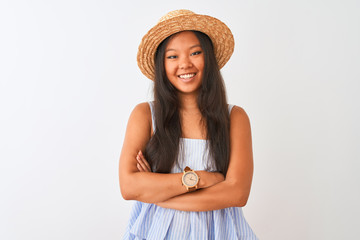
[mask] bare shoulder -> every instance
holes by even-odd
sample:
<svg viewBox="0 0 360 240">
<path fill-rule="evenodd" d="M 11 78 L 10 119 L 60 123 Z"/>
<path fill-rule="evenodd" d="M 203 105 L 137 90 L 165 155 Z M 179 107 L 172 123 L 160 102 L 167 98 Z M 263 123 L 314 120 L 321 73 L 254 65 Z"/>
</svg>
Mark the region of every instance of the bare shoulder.
<svg viewBox="0 0 360 240">
<path fill-rule="evenodd" d="M 141 122 L 151 122 L 151 112 L 150 107 L 148 102 L 143 102 L 138 104 L 137 104 L 132 111 L 129 121 L 132 120 L 132 121 Z"/>
<path fill-rule="evenodd" d="M 243 108 L 235 105 L 234 106 L 231 111 L 230 116 L 230 124 L 233 125 L 243 125 L 243 127 L 247 127 L 246 126 L 250 127 L 250 120 L 247 113 L 246 112 Z"/>
<path fill-rule="evenodd" d="M 151 116 L 151 114 L 150 107 L 148 102 L 144 102 L 137 104 L 134 108 L 132 112 L 132 114 L 133 114 L 137 116 L 147 117 Z"/>
<path fill-rule="evenodd" d="M 151 132 L 151 112 L 150 107 L 148 102 L 143 102 L 138 104 L 137 104 L 132 111 L 128 122 L 128 128 L 133 127 L 139 130 L 145 131 L 149 133 Z"/>
</svg>

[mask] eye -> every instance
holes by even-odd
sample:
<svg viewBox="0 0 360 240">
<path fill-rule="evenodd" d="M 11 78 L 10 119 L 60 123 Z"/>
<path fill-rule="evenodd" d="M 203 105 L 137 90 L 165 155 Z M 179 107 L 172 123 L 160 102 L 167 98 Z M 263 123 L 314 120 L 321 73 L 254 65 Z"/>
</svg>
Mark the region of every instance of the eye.
<svg viewBox="0 0 360 240">
<path fill-rule="evenodd" d="M 191 56 L 198 55 L 202 53 L 202 51 L 197 51 L 193 53 L 192 52 Z"/>
<path fill-rule="evenodd" d="M 174 55 L 170 55 L 170 56 L 165 57 L 168 59 L 174 59 L 178 57 Z"/>
</svg>

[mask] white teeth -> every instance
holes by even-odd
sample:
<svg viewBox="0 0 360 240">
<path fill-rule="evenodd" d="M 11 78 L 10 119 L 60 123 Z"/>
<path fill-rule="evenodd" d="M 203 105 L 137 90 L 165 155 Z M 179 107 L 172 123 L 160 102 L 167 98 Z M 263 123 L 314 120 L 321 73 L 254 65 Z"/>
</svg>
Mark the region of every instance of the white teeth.
<svg viewBox="0 0 360 240">
<path fill-rule="evenodd" d="M 186 74 L 182 75 L 179 75 L 179 77 L 183 79 L 187 79 L 191 78 L 195 76 L 195 74 Z"/>
</svg>

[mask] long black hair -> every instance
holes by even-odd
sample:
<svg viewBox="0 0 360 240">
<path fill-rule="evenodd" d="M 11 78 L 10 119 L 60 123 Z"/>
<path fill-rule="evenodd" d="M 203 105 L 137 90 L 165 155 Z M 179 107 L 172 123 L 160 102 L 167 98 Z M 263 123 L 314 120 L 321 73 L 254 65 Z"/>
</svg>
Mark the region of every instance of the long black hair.
<svg viewBox="0 0 360 240">
<path fill-rule="evenodd" d="M 202 48 L 205 62 L 202 82 L 197 99 L 197 103 L 202 116 L 202 121 L 206 127 L 209 152 L 210 156 L 214 160 L 210 164 L 218 171 L 226 175 L 229 163 L 230 147 L 230 122 L 224 82 L 217 63 L 212 42 L 206 34 L 197 31 L 193 31 L 198 39 Z M 179 110 L 179 101 L 176 88 L 171 84 L 166 75 L 164 63 L 165 51 L 167 44 L 171 38 L 171 35 L 158 46 L 155 57 L 155 73 L 154 96 L 155 122 L 156 130 L 145 148 L 145 157 L 151 166 L 154 172 L 163 173 L 169 173 L 177 160 L 179 152 L 179 145 L 182 132 L 181 128 Z"/>
</svg>

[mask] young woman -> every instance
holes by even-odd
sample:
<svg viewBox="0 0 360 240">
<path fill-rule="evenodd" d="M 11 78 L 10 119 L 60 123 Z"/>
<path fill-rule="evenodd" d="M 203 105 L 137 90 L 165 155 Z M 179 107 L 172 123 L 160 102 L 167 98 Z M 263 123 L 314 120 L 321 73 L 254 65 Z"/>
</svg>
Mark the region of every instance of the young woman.
<svg viewBox="0 0 360 240">
<path fill-rule="evenodd" d="M 217 19 L 209 16 L 196 14 L 187 10 L 177 10 L 167 14 L 143 37 L 138 53 L 138 65 L 145 76 L 154 81 L 154 101 L 137 105 L 131 113 L 121 154 L 119 171 L 121 192 L 125 200 L 136 200 L 129 222 L 124 239 L 244 239 L 258 239 L 244 218 L 241 208 L 247 203 L 251 186 L 253 171 L 252 144 L 249 118 L 242 108 L 227 104 L 224 84 L 219 70 L 231 57 L 234 46 L 233 35 L 226 25 Z"/>
</svg>

